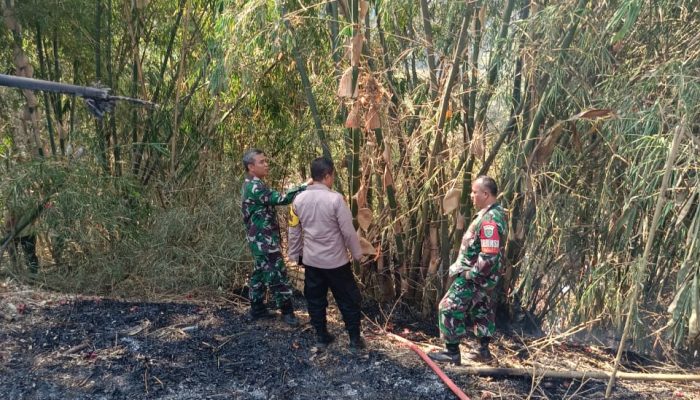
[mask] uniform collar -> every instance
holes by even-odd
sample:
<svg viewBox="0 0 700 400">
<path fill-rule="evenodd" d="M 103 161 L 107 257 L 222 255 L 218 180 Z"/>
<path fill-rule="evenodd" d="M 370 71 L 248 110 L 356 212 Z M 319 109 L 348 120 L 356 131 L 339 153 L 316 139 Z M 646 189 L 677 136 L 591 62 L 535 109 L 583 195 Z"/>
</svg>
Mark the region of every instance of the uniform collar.
<svg viewBox="0 0 700 400">
<path fill-rule="evenodd" d="M 330 188 L 325 185 L 325 184 L 318 182 L 314 181 L 312 185 L 307 186 L 307 191 L 310 190 L 323 190 L 330 191 Z"/>
</svg>

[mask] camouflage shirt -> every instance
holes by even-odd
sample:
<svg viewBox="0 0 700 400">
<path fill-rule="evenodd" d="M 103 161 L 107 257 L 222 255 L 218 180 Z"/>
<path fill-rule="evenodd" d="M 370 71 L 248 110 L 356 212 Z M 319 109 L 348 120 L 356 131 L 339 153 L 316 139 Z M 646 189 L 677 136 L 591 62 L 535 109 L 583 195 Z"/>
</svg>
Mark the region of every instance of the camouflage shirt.
<svg viewBox="0 0 700 400">
<path fill-rule="evenodd" d="M 254 256 L 280 252 L 280 239 L 279 226 L 275 206 L 290 204 L 296 195 L 306 189 L 306 185 L 295 187 L 284 193 L 280 193 L 267 187 L 258 177 L 245 177 L 241 190 L 243 220 L 248 243 Z"/>
<path fill-rule="evenodd" d="M 505 212 L 499 204 L 494 204 L 489 207 L 481 210 L 475 217 L 463 237 L 458 257 L 454 264 L 450 268 L 450 275 L 465 273 L 465 278 L 474 280 L 484 287 L 493 287 L 497 282 L 497 277 L 501 272 L 501 261 L 504 256 L 504 249 L 507 233 L 507 226 Z"/>
</svg>

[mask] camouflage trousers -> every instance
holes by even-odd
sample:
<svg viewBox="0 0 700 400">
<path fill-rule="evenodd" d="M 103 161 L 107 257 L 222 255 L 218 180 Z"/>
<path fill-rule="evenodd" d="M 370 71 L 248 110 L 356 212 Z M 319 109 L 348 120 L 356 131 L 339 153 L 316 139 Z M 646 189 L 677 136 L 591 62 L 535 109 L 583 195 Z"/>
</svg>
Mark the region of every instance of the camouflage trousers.
<svg viewBox="0 0 700 400">
<path fill-rule="evenodd" d="M 495 329 L 495 316 L 492 304 L 492 288 L 484 288 L 472 279 L 466 279 L 463 275 L 459 275 L 449 288 L 439 305 L 439 328 L 441 337 L 446 344 L 455 344 L 467 336 L 468 329 L 472 328 L 475 335 L 480 338 L 493 336 Z"/>
<path fill-rule="evenodd" d="M 266 290 L 270 290 L 277 307 L 281 307 L 282 303 L 291 298 L 293 294 L 292 289 L 281 253 L 276 252 L 265 254 L 255 254 L 254 257 L 255 264 L 249 280 L 249 297 L 252 303 L 264 301 Z"/>
</svg>

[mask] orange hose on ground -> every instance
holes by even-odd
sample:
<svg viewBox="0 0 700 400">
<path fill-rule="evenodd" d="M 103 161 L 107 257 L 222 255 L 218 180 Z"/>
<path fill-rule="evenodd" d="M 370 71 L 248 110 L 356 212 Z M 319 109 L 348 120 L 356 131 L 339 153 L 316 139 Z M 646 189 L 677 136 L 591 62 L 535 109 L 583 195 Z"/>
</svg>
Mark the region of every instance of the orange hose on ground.
<svg viewBox="0 0 700 400">
<path fill-rule="evenodd" d="M 436 363 L 431 360 L 418 346 L 409 340 L 397 335 L 387 332 L 387 336 L 391 339 L 393 339 L 407 346 L 421 357 L 441 379 L 455 394 L 460 400 L 471 400 L 439 367 Z"/>
</svg>

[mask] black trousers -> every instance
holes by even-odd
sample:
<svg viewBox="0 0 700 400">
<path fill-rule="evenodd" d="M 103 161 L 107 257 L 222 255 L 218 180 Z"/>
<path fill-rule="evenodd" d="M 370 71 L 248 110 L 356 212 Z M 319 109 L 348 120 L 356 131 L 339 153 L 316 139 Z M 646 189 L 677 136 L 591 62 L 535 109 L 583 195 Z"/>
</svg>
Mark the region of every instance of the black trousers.
<svg viewBox="0 0 700 400">
<path fill-rule="evenodd" d="M 324 269 L 305 265 L 305 281 L 304 294 L 307 302 L 311 325 L 319 332 L 324 332 L 326 328 L 326 309 L 328 305 L 327 296 L 329 287 L 343 317 L 346 329 L 350 336 L 360 335 L 361 307 L 362 297 L 353 274 L 350 263 L 333 269 Z"/>
</svg>

